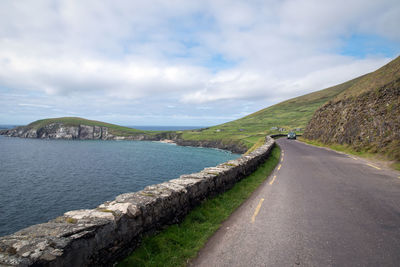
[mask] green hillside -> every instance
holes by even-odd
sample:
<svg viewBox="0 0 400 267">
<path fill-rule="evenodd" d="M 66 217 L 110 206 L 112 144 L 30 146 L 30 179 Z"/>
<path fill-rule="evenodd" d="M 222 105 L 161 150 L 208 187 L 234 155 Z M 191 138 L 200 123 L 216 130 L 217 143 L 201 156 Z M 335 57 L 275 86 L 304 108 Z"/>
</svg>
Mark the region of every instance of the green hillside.
<svg viewBox="0 0 400 267">
<path fill-rule="evenodd" d="M 356 97 L 371 91 L 376 90 L 393 81 L 399 78 L 400 70 L 400 56 L 387 64 L 375 71 L 363 76 L 359 81 L 333 99 L 333 100 L 337 101 L 352 97 Z"/>
<path fill-rule="evenodd" d="M 291 129 L 300 128 L 304 129 L 310 119 L 316 110 L 321 106 L 358 82 L 363 76 L 357 78 L 341 84 L 322 90 L 288 100 L 256 112 L 240 119 L 231 122 L 203 129 L 183 132 L 182 138 L 186 140 L 224 140 L 227 142 L 232 140 L 244 143 L 249 149 L 267 134 L 281 133 L 277 130 L 271 130 L 272 127 L 286 128 L 286 132 Z"/>
<path fill-rule="evenodd" d="M 117 125 L 98 121 L 93 120 L 89 120 L 77 117 L 62 117 L 60 118 L 53 118 L 38 120 L 27 125 L 27 127 L 37 129 L 41 128 L 49 124 L 54 123 L 61 123 L 67 126 L 77 126 L 82 125 L 95 126 L 99 126 L 108 127 L 111 134 L 118 136 L 126 136 L 144 133 L 150 135 L 158 133 L 154 131 L 145 131 Z"/>
</svg>

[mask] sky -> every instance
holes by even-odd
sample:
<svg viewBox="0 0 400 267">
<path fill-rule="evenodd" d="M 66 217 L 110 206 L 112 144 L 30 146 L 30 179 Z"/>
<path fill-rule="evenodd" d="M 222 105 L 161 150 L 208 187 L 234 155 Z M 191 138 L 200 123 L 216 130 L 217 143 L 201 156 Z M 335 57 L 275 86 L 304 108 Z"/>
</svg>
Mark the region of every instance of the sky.
<svg viewBox="0 0 400 267">
<path fill-rule="evenodd" d="M 400 54 L 400 0 L 344 0 L 327 1 L 313 0 L 267 0 L 245 1 L 193 0 L 145 1 L 127 0 L 105 1 L 101 0 L 29 1 L 1 0 L 0 5 L 0 124 L 23 124 L 49 117 L 76 116 L 124 125 L 190 125 L 209 126 L 233 120 L 290 98 L 338 84 L 377 69 Z"/>
</svg>

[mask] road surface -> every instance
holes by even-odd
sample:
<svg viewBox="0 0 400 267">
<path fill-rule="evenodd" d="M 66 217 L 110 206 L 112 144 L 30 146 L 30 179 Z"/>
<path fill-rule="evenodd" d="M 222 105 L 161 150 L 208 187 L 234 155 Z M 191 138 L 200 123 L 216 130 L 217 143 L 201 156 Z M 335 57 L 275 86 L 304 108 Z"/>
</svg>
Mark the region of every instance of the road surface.
<svg viewBox="0 0 400 267">
<path fill-rule="evenodd" d="M 400 173 L 381 168 L 364 160 L 325 149 L 312 146 L 297 141 L 282 139 L 276 140 L 282 149 L 281 163 L 266 181 L 223 225 L 200 252 L 198 257 L 189 264 L 192 266 L 364 266 L 400 266 Z"/>
</svg>

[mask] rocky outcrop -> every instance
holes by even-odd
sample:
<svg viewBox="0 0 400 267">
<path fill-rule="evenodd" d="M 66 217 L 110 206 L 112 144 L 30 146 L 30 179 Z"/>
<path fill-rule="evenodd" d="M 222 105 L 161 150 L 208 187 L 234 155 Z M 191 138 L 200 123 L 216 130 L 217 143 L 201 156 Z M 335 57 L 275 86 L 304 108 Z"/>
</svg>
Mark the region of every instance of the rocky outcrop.
<svg viewBox="0 0 400 267">
<path fill-rule="evenodd" d="M 45 223 L 29 227 L 11 235 L 0 238 L 0 266 L 111 266 L 114 262 L 133 250 L 137 245 L 140 237 L 143 233 L 157 229 L 164 225 L 178 222 L 194 207 L 204 199 L 231 188 L 236 182 L 250 174 L 267 159 L 275 142 L 268 136 L 264 145 L 249 154 L 211 168 L 207 168 L 198 173 L 183 175 L 178 178 L 160 184 L 149 186 L 138 192 L 128 193 L 117 196 L 115 200 L 100 205 L 95 209 L 70 211 L 60 217 Z M 91 136 L 90 130 L 87 135 Z"/>
<path fill-rule="evenodd" d="M 106 140 L 115 138 L 112 134 L 109 134 L 107 127 L 95 126 L 82 125 L 76 126 L 68 126 L 61 123 L 51 123 L 49 124 L 37 129 L 28 127 L 29 126 L 18 127 L 13 129 L 5 130 L 1 131 L 0 134 L 13 137 L 31 138 L 54 139 L 80 139 L 84 140 L 93 139 L 99 139 Z"/>
<path fill-rule="evenodd" d="M 27 126 L 17 127 L 13 129 L 5 130 L 0 130 L 0 135 L 3 135 L 11 137 L 32 138 L 51 139 L 65 139 L 70 140 L 74 139 L 85 140 L 130 140 L 153 141 L 168 140 L 182 146 L 208 147 L 228 150 L 234 153 L 244 153 L 247 151 L 247 147 L 241 143 L 232 141 L 228 142 L 221 140 L 186 140 L 182 139 L 180 134 L 173 132 L 163 132 L 156 134 L 136 133 L 138 134 L 120 136 L 112 134 L 108 127 L 100 126 L 90 126 L 86 125 L 72 126 L 68 126 L 61 123 L 51 123 L 37 129 Z"/>
<path fill-rule="evenodd" d="M 177 144 L 183 146 L 205 147 L 212 148 L 216 148 L 230 151 L 234 153 L 238 153 L 242 154 L 246 152 L 248 149 L 246 146 L 238 142 L 225 142 L 222 140 L 192 140 L 176 139 L 175 142 Z"/>
<path fill-rule="evenodd" d="M 18 127 L 13 129 L 5 130 L 0 131 L 0 134 L 5 136 L 27 138 L 55 139 L 65 139 L 70 140 L 74 139 L 87 140 L 158 140 L 159 137 L 140 133 L 134 135 L 124 136 L 117 136 L 111 133 L 109 127 L 99 126 L 91 126 L 87 125 L 71 126 L 65 125 L 61 123 L 51 123 L 49 124 L 37 129 L 26 126 Z"/>
<path fill-rule="evenodd" d="M 357 150 L 385 154 L 391 159 L 400 161 L 400 78 L 375 90 L 368 91 L 356 97 L 349 97 L 336 101 L 332 101 L 326 104 L 316 111 L 304 132 L 304 137 L 308 139 L 317 140 L 327 144 L 335 143 L 348 145 Z"/>
<path fill-rule="evenodd" d="M 11 129 L 0 130 L 0 135 L 3 135 L 13 137 L 32 138 L 37 138 L 37 131 L 34 129 L 28 128 L 21 126 L 23 127 L 18 127 Z"/>
</svg>

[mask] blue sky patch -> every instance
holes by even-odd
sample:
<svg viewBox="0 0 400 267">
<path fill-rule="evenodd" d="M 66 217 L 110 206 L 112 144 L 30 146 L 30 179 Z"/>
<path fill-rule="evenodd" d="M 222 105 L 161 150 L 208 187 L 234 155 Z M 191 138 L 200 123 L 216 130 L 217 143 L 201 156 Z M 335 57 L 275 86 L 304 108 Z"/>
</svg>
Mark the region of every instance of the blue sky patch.
<svg viewBox="0 0 400 267">
<path fill-rule="evenodd" d="M 389 40 L 383 37 L 375 35 L 362 35 L 356 34 L 343 39 L 344 45 L 341 47 L 340 52 L 342 55 L 355 57 L 356 58 L 363 58 L 369 55 L 381 55 L 387 57 L 394 57 L 398 55 L 400 51 L 400 47 L 396 43 Z"/>
<path fill-rule="evenodd" d="M 227 69 L 234 67 L 237 63 L 233 61 L 227 59 L 221 54 L 216 54 L 212 56 L 208 62 L 206 62 L 205 66 L 214 72 L 216 72 L 220 70 Z"/>
</svg>

